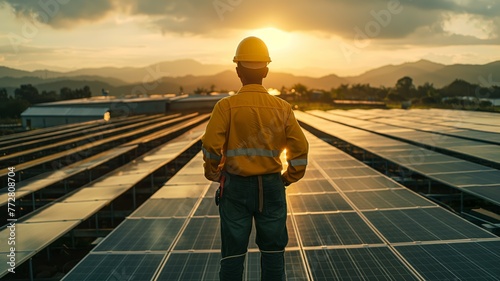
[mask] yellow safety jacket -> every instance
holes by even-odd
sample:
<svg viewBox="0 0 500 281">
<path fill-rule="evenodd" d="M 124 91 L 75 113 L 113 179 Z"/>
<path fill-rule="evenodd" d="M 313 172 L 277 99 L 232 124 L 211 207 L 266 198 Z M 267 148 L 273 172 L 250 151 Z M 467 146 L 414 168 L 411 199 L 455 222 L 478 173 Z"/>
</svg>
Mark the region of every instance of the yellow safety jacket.
<svg viewBox="0 0 500 281">
<path fill-rule="evenodd" d="M 256 84 L 250 84 L 242 87 L 237 94 L 222 99 L 215 105 L 204 135 L 202 139 L 202 146 L 204 162 L 205 177 L 212 181 L 219 181 L 222 168 L 229 173 L 244 176 L 260 175 L 280 172 L 282 168 L 280 155 L 285 148 L 289 166 L 282 177 L 288 183 L 293 183 L 302 178 L 305 172 L 307 163 L 308 143 L 305 136 L 296 120 L 290 104 L 279 98 L 270 95 L 262 85 Z"/>
</svg>

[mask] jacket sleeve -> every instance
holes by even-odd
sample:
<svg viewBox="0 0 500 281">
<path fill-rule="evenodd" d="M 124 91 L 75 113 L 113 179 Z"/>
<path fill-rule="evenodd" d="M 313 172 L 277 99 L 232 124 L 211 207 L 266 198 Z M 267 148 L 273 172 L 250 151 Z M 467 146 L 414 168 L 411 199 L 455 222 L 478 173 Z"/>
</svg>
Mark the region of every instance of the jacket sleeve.
<svg viewBox="0 0 500 281">
<path fill-rule="evenodd" d="M 288 167 L 284 174 L 282 176 L 283 178 L 288 184 L 293 183 L 299 180 L 304 176 L 307 164 L 308 144 L 307 140 L 300 126 L 297 121 L 293 112 L 290 107 L 290 113 L 285 127 L 286 139 L 286 144 Z"/>
<path fill-rule="evenodd" d="M 211 181 L 219 181 L 221 174 L 222 167 L 224 163 L 223 150 L 226 140 L 226 135 L 228 128 L 228 112 L 223 110 L 221 104 L 222 99 L 215 106 L 212 112 L 212 114 L 206 128 L 205 133 L 202 138 L 202 147 L 204 163 L 204 172 L 207 179 Z"/>
</svg>

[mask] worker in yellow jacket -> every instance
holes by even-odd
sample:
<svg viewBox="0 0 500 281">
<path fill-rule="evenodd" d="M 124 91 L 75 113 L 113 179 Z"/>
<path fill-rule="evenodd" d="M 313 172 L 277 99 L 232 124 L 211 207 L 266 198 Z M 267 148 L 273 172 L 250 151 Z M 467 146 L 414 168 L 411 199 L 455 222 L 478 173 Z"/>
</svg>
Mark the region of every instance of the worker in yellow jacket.
<svg viewBox="0 0 500 281">
<path fill-rule="evenodd" d="M 289 103 L 268 93 L 262 85 L 262 80 L 267 76 L 270 59 L 267 47 L 263 41 L 256 37 L 247 37 L 239 43 L 234 60 L 237 64 L 236 71 L 243 85 L 235 95 L 221 99 L 215 106 L 201 143 L 205 162 L 204 166 L 206 178 L 212 181 L 220 182 L 218 197 L 220 197 L 219 211 L 221 222 L 221 255 L 220 280 L 242 280 L 243 268 L 253 221 L 255 219 L 256 242 L 261 252 L 261 271 L 262 280 L 285 280 L 284 250 L 288 242 L 288 236 L 286 227 L 287 211 L 285 188 L 303 177 L 307 163 L 308 143 L 296 119 Z M 283 167 L 279 156 L 285 149 L 288 163 L 287 170 L 281 175 Z"/>
</svg>

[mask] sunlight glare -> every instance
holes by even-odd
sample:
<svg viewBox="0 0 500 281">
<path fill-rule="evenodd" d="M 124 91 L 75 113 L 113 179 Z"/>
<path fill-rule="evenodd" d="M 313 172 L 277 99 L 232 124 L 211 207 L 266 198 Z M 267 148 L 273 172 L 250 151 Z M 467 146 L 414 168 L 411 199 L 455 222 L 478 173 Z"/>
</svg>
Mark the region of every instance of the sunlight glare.
<svg viewBox="0 0 500 281">
<path fill-rule="evenodd" d="M 254 29 L 247 32 L 246 36 L 254 36 L 258 37 L 264 41 L 268 47 L 270 53 L 274 53 L 281 50 L 290 48 L 292 46 L 292 34 L 273 27 L 265 27 L 267 28 Z"/>
</svg>

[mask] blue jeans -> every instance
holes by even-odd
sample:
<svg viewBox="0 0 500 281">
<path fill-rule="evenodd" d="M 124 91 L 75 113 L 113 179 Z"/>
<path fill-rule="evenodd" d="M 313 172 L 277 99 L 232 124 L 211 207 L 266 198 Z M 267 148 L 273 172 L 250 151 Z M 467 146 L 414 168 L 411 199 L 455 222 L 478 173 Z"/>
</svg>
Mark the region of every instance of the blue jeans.
<svg viewBox="0 0 500 281">
<path fill-rule="evenodd" d="M 287 210 L 285 188 L 279 173 L 256 176 L 243 177 L 226 173 L 226 178 L 223 193 L 219 207 L 221 222 L 221 238 L 222 244 L 221 251 L 222 257 L 219 275 L 221 280 L 242 280 L 245 259 L 253 220 L 255 220 L 256 231 L 256 242 L 261 252 L 261 279 L 274 281 L 285 280 L 284 250 L 288 242 L 288 235 L 286 226 Z"/>
</svg>

